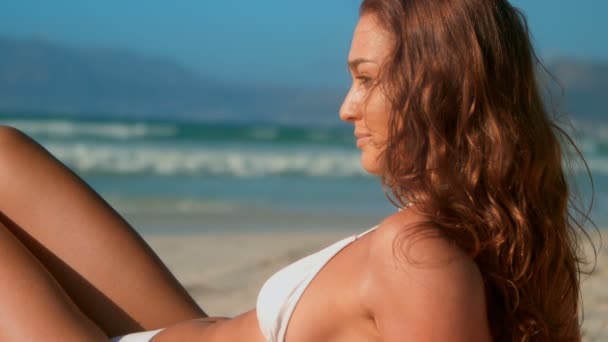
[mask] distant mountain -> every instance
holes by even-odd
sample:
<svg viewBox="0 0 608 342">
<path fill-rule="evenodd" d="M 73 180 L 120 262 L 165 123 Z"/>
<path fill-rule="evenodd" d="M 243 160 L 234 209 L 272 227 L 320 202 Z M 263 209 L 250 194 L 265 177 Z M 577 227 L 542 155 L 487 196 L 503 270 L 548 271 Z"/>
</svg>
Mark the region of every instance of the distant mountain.
<svg viewBox="0 0 608 342">
<path fill-rule="evenodd" d="M 104 115 L 128 118 L 172 118 L 210 120 L 267 121 L 290 123 L 307 123 L 317 121 L 323 124 L 337 122 L 337 113 L 344 92 L 331 89 L 291 89 L 283 87 L 259 86 L 249 86 L 227 83 L 201 75 L 170 60 L 140 56 L 128 51 L 107 49 L 76 49 L 37 39 L 25 40 L 4 39 L 0 37 L 0 111 L 9 112 L 59 113 L 86 116 Z"/>
<path fill-rule="evenodd" d="M 112 116 L 122 118 L 169 118 L 206 120 L 267 121 L 295 124 L 308 123 L 333 124 L 338 122 L 337 115 L 345 90 L 325 89 L 303 89 L 228 83 L 201 75 L 170 60 L 141 56 L 128 51 L 109 49 L 83 49 L 68 47 L 41 39 L 13 40 L 0 37 L 0 112 L 54 113 L 83 116 Z M 557 77 L 562 80 L 566 91 L 566 99 L 557 101 L 563 104 L 562 108 L 582 119 L 606 119 L 608 115 L 608 64 L 594 64 L 565 59 L 552 61 L 548 66 Z"/>
</svg>

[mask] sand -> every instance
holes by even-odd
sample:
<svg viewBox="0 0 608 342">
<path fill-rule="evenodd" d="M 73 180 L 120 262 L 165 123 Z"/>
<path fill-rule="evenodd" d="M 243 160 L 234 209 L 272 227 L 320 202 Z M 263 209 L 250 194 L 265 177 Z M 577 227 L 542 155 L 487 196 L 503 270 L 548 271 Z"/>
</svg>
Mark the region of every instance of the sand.
<svg viewBox="0 0 608 342">
<path fill-rule="evenodd" d="M 266 279 L 275 272 L 294 261 L 351 234 L 344 230 L 306 232 L 281 230 L 264 232 L 220 232 L 192 233 L 180 235 L 143 235 L 148 242 L 161 257 L 176 276 L 208 314 L 219 316 L 234 316 L 255 307 L 257 294 Z M 595 272 L 582 283 L 585 319 L 583 324 L 584 334 L 584 341 L 608 341 L 608 247 L 599 251 Z"/>
</svg>

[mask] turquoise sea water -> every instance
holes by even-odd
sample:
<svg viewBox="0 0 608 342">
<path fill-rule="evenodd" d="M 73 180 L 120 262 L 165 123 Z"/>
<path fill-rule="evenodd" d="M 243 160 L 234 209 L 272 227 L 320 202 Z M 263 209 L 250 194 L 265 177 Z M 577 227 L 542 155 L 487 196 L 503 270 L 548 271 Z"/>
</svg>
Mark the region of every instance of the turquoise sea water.
<svg viewBox="0 0 608 342">
<path fill-rule="evenodd" d="M 377 179 L 365 173 L 361 167 L 351 128 L 285 127 L 271 125 L 126 121 L 95 119 L 53 119 L 0 116 L 0 123 L 15 126 L 29 134 L 82 177 L 107 199 L 119 211 L 128 216 L 151 216 L 192 217 L 201 219 L 201 230 L 205 225 L 205 217 L 216 217 L 215 225 L 239 215 L 238 225 L 257 227 L 263 224 L 272 226 L 272 220 L 255 220 L 261 217 L 277 217 L 282 228 L 316 226 L 318 217 L 356 220 L 360 216 L 363 221 L 381 217 L 395 210 L 386 199 Z M 593 217 L 600 226 L 608 226 L 608 123 L 601 125 L 579 125 L 579 141 L 594 176 L 596 194 Z M 581 182 L 582 194 L 588 198 L 589 189 L 585 182 Z"/>
</svg>

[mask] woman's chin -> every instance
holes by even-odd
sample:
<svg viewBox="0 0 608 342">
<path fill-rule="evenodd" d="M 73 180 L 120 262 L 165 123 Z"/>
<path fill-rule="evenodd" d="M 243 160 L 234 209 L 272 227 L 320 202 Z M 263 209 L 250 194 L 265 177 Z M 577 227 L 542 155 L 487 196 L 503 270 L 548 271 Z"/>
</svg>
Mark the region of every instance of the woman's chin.
<svg viewBox="0 0 608 342">
<path fill-rule="evenodd" d="M 377 159 L 377 156 L 373 156 L 367 155 L 364 151 L 361 156 L 361 164 L 364 170 L 368 173 L 374 175 L 379 175 L 382 173 L 380 165 Z"/>
</svg>

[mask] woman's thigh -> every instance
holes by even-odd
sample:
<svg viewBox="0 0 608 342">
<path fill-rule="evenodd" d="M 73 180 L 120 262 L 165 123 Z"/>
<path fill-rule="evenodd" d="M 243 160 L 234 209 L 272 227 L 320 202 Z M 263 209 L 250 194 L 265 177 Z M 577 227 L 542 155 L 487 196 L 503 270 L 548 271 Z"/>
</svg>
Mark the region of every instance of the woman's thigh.
<svg viewBox="0 0 608 342">
<path fill-rule="evenodd" d="M 82 312 L 109 335 L 119 335 L 141 330 L 157 329 L 177 322 L 206 316 L 151 249 L 126 221 L 115 212 L 104 200 L 79 178 L 36 143 L 16 130 L 0 126 L 0 214 L 0 220 L 40 262 L 52 275 Z"/>
<path fill-rule="evenodd" d="M 0 267 L 0 341 L 9 341 L 107 341 L 107 338 L 101 329 L 88 319 L 72 301 L 53 277 L 5 226 L 0 223 L 0 260 L 2 267 Z"/>
</svg>

